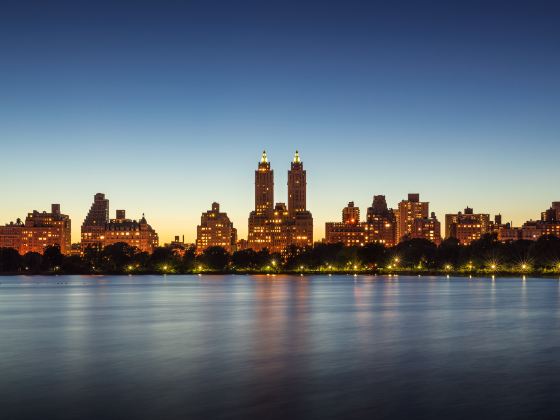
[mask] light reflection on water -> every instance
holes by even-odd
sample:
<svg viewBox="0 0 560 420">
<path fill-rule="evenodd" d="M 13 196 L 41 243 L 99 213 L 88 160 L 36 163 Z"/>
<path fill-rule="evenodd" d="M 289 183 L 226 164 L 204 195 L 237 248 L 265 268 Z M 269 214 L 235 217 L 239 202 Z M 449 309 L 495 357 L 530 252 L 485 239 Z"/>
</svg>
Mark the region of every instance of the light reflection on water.
<svg viewBox="0 0 560 420">
<path fill-rule="evenodd" d="M 557 418 L 560 412 L 556 396 L 560 390 L 560 284 L 559 280 L 378 276 L 202 276 L 48 277 L 0 277 L 0 399 L 3 418 L 247 418 L 254 415 L 269 418 L 435 418 Z"/>
</svg>

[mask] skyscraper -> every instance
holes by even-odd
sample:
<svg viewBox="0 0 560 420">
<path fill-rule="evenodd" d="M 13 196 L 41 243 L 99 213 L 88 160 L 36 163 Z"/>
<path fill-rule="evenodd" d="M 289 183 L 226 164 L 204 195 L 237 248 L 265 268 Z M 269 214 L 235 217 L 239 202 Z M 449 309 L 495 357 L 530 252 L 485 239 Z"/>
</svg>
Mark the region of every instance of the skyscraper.
<svg viewBox="0 0 560 420">
<path fill-rule="evenodd" d="M 297 150 L 288 173 L 288 207 L 283 203 L 277 203 L 273 206 L 274 198 L 274 179 L 272 170 L 265 151 L 264 151 L 255 174 L 255 210 L 250 213 L 249 220 L 248 247 L 258 251 L 266 247 L 272 252 L 283 252 L 289 245 L 304 246 L 310 246 L 313 242 L 313 219 L 311 214 L 306 208 L 306 172 L 303 168 L 303 164 Z"/>
<path fill-rule="evenodd" d="M 267 157 L 266 151 L 263 151 L 257 170 L 255 172 L 255 209 L 249 214 L 248 229 L 248 247 L 256 250 L 260 250 L 266 248 L 270 248 L 272 241 L 270 228 L 268 227 L 269 221 L 272 217 L 273 213 L 274 187 L 274 175 Z"/>
<path fill-rule="evenodd" d="M 306 172 L 303 168 L 303 164 L 300 159 L 299 152 L 296 150 L 293 161 L 291 163 L 291 168 L 288 172 L 288 209 L 290 216 L 294 216 L 298 212 L 302 212 L 306 211 Z"/>
<path fill-rule="evenodd" d="M 258 165 L 258 168 L 255 172 L 255 211 L 257 215 L 269 215 L 270 211 L 272 211 L 274 203 L 274 174 L 267 157 L 266 151 L 263 151 L 261 159 Z"/>
<path fill-rule="evenodd" d="M 305 171 L 298 151 L 296 150 L 288 175 L 288 211 L 290 218 L 289 224 L 293 225 L 292 231 L 288 241 L 288 245 L 295 245 L 301 247 L 311 246 L 313 243 L 313 218 L 311 212 L 307 210 L 306 193 L 307 184 Z"/>
</svg>

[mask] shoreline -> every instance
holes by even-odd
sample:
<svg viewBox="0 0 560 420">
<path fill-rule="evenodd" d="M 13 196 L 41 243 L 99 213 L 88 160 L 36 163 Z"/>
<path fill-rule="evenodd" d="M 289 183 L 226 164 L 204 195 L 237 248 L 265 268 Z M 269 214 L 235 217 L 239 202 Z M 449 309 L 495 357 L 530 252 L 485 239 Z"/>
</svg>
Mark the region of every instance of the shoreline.
<svg viewBox="0 0 560 420">
<path fill-rule="evenodd" d="M 80 272 L 72 273 L 50 272 L 34 272 L 36 273 L 22 272 L 0 273 L 0 277 L 6 277 L 23 276 L 27 277 L 42 276 L 53 277 L 79 275 L 86 276 L 120 276 L 118 277 L 161 275 L 162 276 L 180 276 L 185 275 L 200 276 L 204 275 L 225 276 L 231 275 L 242 276 L 252 275 L 267 276 L 287 275 L 296 276 L 324 276 L 326 277 L 334 275 L 341 276 L 358 276 L 362 275 L 371 276 L 382 276 L 389 277 L 396 276 L 419 277 L 461 277 L 465 278 L 474 277 L 486 277 L 491 278 L 495 277 L 510 278 L 523 277 L 560 279 L 560 272 L 524 271 L 525 272 L 505 271 L 474 271 L 470 272 L 438 270 L 423 271 L 407 270 L 377 271 L 356 270 L 348 271 L 321 271 L 307 270 L 303 271 L 299 270 L 293 271 L 244 271 L 236 270 L 220 271 L 204 270 L 202 271 L 180 272 L 159 272 L 161 271 L 123 273 L 119 272 Z"/>
</svg>

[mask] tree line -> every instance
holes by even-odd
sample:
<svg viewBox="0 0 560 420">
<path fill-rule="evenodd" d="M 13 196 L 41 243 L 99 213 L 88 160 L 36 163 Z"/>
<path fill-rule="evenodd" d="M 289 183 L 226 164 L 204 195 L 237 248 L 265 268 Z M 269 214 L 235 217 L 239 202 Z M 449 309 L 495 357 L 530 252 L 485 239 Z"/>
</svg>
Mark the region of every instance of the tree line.
<svg viewBox="0 0 560 420">
<path fill-rule="evenodd" d="M 317 244 L 309 248 L 288 247 L 283 255 L 271 253 L 267 250 L 256 251 L 249 249 L 229 253 L 221 247 L 211 247 L 197 255 L 193 246 L 180 251 L 166 247 L 157 247 L 151 255 L 125 243 L 117 243 L 101 249 L 87 248 L 82 255 L 62 255 L 58 246 L 46 248 L 43 255 L 32 252 L 22 255 L 12 248 L 0 248 L 0 273 L 36 274 L 40 273 L 59 274 L 127 274 L 162 273 L 175 274 L 209 272 L 248 272 L 263 273 L 286 272 L 372 272 L 387 273 L 410 272 L 452 272 L 456 273 L 501 272 L 560 273 L 560 238 L 553 236 L 544 236 L 536 241 L 521 240 L 505 243 L 498 241 L 496 235 L 488 234 L 464 247 L 454 239 L 446 239 L 438 246 L 428 240 L 414 239 L 404 241 L 393 247 L 387 248 L 380 244 L 369 244 L 358 247 L 346 247 L 341 244 Z"/>
</svg>

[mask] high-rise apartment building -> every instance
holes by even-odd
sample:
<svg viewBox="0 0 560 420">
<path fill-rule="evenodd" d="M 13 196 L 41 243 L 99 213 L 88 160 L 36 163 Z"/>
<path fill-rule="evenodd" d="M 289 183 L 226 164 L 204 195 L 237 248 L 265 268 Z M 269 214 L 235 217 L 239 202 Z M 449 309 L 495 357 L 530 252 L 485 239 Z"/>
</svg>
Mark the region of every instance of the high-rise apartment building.
<svg viewBox="0 0 560 420">
<path fill-rule="evenodd" d="M 201 219 L 201 224 L 197 226 L 197 232 L 196 249 L 197 253 L 201 253 L 206 249 L 210 247 L 217 246 L 224 248 L 227 252 L 231 253 L 236 250 L 237 232 L 228 216 L 226 212 L 220 212 L 220 207 L 218 203 L 214 202 L 211 209 L 202 214 Z"/>
<path fill-rule="evenodd" d="M 68 215 L 61 214 L 60 204 L 52 204 L 51 208 L 51 212 L 40 212 L 35 210 L 27 215 L 24 223 L 19 220 L 15 223 L 11 223 L 4 226 L 0 226 L 0 247 L 8 247 L 16 249 L 22 255 L 28 252 L 35 252 L 42 255 L 46 247 L 53 246 L 59 246 L 61 253 L 66 254 L 70 252 L 71 242 L 71 221 Z"/>
<path fill-rule="evenodd" d="M 105 195 L 101 193 L 97 193 L 94 197 L 94 201 L 91 206 L 89 211 L 81 227 L 81 241 L 82 249 L 85 249 L 89 247 L 98 248 L 102 248 L 103 244 L 105 228 L 106 224 L 109 223 L 109 200 L 105 198 Z"/>
<path fill-rule="evenodd" d="M 366 243 L 379 243 L 385 245 L 383 246 L 391 247 L 396 244 L 397 228 L 396 219 L 393 210 L 388 208 L 385 196 L 383 195 L 374 195 L 372 206 L 368 208 L 367 212 L 366 227 Z"/>
<path fill-rule="evenodd" d="M 82 251 L 89 247 L 101 249 L 109 245 L 122 242 L 137 248 L 142 252 L 152 253 L 154 249 L 159 243 L 159 239 L 157 234 L 153 228 L 148 224 L 144 214 L 140 220 L 135 220 L 127 219 L 125 210 L 116 210 L 116 219 L 109 219 L 109 200 L 105 198 L 104 194 L 99 193 L 94 196 L 94 201 L 82 225 L 81 232 L 82 244 Z"/>
<path fill-rule="evenodd" d="M 347 206 L 342 211 L 342 222 L 327 222 L 325 225 L 325 242 L 333 244 L 337 243 L 341 243 L 345 246 L 363 246 L 366 242 L 366 223 L 360 222 L 360 212 L 359 207 L 355 207 L 354 202 L 349 202 Z"/>
<path fill-rule="evenodd" d="M 303 164 L 300 158 L 298 150 L 296 152 L 293 160 L 291 163 L 291 167 L 288 173 L 288 207 L 289 215 L 294 216 L 297 212 L 306 212 L 306 188 L 307 184 L 306 179 L 306 172 L 303 168 Z"/>
<path fill-rule="evenodd" d="M 397 209 L 395 210 L 395 214 L 397 226 L 397 241 L 400 241 L 411 235 L 414 229 L 414 221 L 417 219 L 427 219 L 429 215 L 429 202 L 421 202 L 419 194 L 413 193 L 415 194 L 408 194 L 408 199 L 400 202 Z"/>
<path fill-rule="evenodd" d="M 433 242 L 437 245 L 441 245 L 441 225 L 439 221 L 438 221 L 434 212 L 432 212 L 430 217 L 426 218 L 416 218 L 413 220 L 412 231 L 409 235 L 410 238 L 415 239 L 425 239 Z"/>
<path fill-rule="evenodd" d="M 472 241 L 480 239 L 483 235 L 492 231 L 492 225 L 489 214 L 475 214 L 472 208 L 467 207 L 464 211 L 464 213 L 460 212 L 456 214 L 446 214 L 445 218 L 446 228 L 445 238 L 456 238 L 461 245 L 469 245 Z"/>
<path fill-rule="evenodd" d="M 272 252 L 282 252 L 290 245 L 303 246 L 310 246 L 313 242 L 313 219 L 311 214 L 306 208 L 306 172 L 303 168 L 303 164 L 297 150 L 288 173 L 288 207 L 283 203 L 274 204 L 274 175 L 267 157 L 264 151 L 255 174 L 255 210 L 251 212 L 249 218 L 248 247 L 258 251 L 265 248 Z"/>
</svg>

